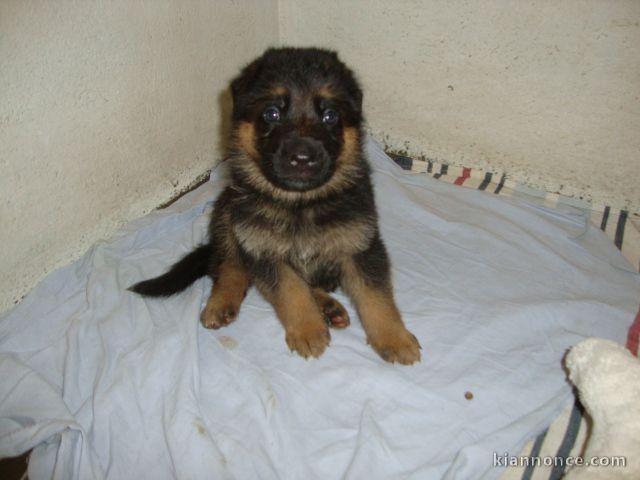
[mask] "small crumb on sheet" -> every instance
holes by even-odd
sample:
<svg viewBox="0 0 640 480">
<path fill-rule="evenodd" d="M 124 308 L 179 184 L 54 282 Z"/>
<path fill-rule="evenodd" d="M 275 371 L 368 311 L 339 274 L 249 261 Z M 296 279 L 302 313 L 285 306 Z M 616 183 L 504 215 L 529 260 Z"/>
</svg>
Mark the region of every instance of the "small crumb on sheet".
<svg viewBox="0 0 640 480">
<path fill-rule="evenodd" d="M 472 400 L 473 398 L 474 397 L 472 392 L 468 391 L 466 391 L 464 395 L 467 400 Z"/>
<path fill-rule="evenodd" d="M 233 338 L 229 336 L 223 335 L 218 337 L 218 341 L 219 341 L 221 345 L 228 349 L 233 349 L 237 347 L 238 345 L 238 341 Z"/>
<path fill-rule="evenodd" d="M 204 426 L 198 421 L 194 421 L 193 423 L 196 428 L 197 432 L 201 435 L 205 435 L 206 434 L 206 430 Z"/>
</svg>

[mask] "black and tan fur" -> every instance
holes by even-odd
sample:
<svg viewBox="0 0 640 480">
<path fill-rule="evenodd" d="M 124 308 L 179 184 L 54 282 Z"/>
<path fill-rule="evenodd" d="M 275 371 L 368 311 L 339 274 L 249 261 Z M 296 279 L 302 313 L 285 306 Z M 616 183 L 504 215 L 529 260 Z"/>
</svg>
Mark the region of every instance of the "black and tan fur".
<svg viewBox="0 0 640 480">
<path fill-rule="evenodd" d="M 233 99 L 233 144 L 229 160 L 233 180 L 216 201 L 209 228 L 209 241 L 184 258 L 163 276 L 134 285 L 131 290 L 144 295 L 161 296 L 175 293 L 206 273 L 214 279 L 211 295 L 201 315 L 202 324 L 208 328 L 220 328 L 236 318 L 247 289 L 253 284 L 271 304 L 284 327 L 288 346 L 304 357 L 321 355 L 330 341 L 329 327 L 346 327 L 350 320 L 343 306 L 328 294 L 339 286 L 348 294 L 355 306 L 371 346 L 387 361 L 410 364 L 420 360 L 419 342 L 405 327 L 394 301 L 388 256 L 380 235 L 368 164 L 362 152 L 362 93 L 352 73 L 333 52 L 323 50 L 286 48 L 269 50 L 245 68 L 231 84 Z"/>
</svg>

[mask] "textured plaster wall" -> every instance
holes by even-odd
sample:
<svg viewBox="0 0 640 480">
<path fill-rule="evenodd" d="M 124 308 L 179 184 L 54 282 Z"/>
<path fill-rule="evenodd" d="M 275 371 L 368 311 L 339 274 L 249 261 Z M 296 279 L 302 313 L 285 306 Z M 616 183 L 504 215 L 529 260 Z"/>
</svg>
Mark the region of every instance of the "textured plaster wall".
<svg viewBox="0 0 640 480">
<path fill-rule="evenodd" d="M 507 172 L 512 178 L 549 191 L 590 198 L 597 203 L 640 210 L 640 0 L 461 1 L 457 0 L 400 1 L 280 0 L 280 39 L 284 44 L 321 45 L 336 49 L 357 71 L 365 87 L 365 105 L 370 128 L 376 137 L 394 148 L 459 165 Z"/>
<path fill-rule="evenodd" d="M 0 8 L 0 310 L 6 309 L 45 273 L 81 254 L 89 245 L 111 233 L 119 225 L 154 208 L 209 169 L 219 157 L 220 120 L 229 103 L 220 94 L 241 65 L 278 40 L 277 1 L 163 1 L 159 0 L 100 2 L 2 0 Z"/>
</svg>

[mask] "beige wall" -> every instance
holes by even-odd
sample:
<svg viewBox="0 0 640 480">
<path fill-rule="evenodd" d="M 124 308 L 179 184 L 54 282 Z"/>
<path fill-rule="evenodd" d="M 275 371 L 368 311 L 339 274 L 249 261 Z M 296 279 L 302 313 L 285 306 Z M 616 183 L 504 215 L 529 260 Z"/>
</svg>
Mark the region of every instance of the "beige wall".
<svg viewBox="0 0 640 480">
<path fill-rule="evenodd" d="M 568 195 L 592 197 L 595 202 L 640 211 L 640 0 L 547 0 L 532 2 L 509 0 L 464 1 L 456 0 L 388 1 L 280 0 L 280 41 L 296 45 L 321 45 L 339 50 L 343 58 L 354 66 L 366 88 L 365 105 L 370 127 L 376 137 L 396 148 L 458 165 L 506 172 L 519 181 Z"/>
<path fill-rule="evenodd" d="M 355 68 L 365 87 L 366 108 L 371 131 L 390 146 L 456 164 L 510 173 L 516 180 L 571 195 L 593 196 L 595 201 L 640 211 L 640 190 L 637 186 L 640 163 L 640 0 L 459 1 L 223 0 L 150 0 L 95 2 L 0 0 L 0 301 L 0 311 L 9 306 L 47 272 L 77 256 L 125 222 L 154 208 L 202 174 L 220 157 L 220 120 L 228 107 L 222 92 L 239 67 L 272 43 L 334 47 Z"/>
<path fill-rule="evenodd" d="M 83 253 L 90 244 L 112 232 L 117 226 L 156 207 L 211 167 L 218 157 L 221 93 L 241 65 L 278 40 L 277 1 L 163 1 L 159 0 L 100 2 L 1 0 L 0 5 L 0 232 L 0 311 L 9 306 L 48 271 Z"/>
</svg>

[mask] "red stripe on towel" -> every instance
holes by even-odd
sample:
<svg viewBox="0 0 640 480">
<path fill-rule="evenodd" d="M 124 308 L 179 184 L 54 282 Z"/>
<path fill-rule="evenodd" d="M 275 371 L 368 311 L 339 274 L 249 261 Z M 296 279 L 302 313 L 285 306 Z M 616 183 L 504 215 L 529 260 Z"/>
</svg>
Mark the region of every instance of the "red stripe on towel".
<svg viewBox="0 0 640 480">
<path fill-rule="evenodd" d="M 630 327 L 628 331 L 626 346 L 630 351 L 633 355 L 638 356 L 638 349 L 640 337 L 640 309 L 634 321 Z"/>
<path fill-rule="evenodd" d="M 463 166 L 463 170 L 462 175 L 457 178 L 454 183 L 456 185 L 463 185 L 466 179 L 470 178 L 470 168 L 464 167 Z"/>
</svg>

